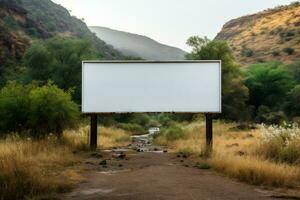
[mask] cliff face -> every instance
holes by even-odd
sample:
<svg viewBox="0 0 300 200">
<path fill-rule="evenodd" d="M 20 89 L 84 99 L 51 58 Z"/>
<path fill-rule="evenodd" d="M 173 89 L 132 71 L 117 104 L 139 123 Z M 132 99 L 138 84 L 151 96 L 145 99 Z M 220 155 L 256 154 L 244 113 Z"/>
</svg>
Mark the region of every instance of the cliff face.
<svg viewBox="0 0 300 200">
<path fill-rule="evenodd" d="M 19 2 L 14 0 L 0 0 L 0 64 L 4 64 L 7 59 L 18 60 L 22 57 L 26 49 L 30 44 L 30 38 L 26 35 L 27 30 L 35 29 L 39 34 L 40 32 L 41 37 L 48 37 L 50 36 L 40 25 L 36 23 L 27 16 L 27 11 L 21 7 Z"/>
<path fill-rule="evenodd" d="M 222 29 L 218 34 L 215 39 L 228 41 L 238 61 L 243 64 L 249 64 L 253 63 L 279 60 L 287 63 L 300 59 L 300 3 L 294 3 L 287 6 L 282 6 L 255 14 L 246 16 L 232 20 L 225 24 Z"/>
</svg>

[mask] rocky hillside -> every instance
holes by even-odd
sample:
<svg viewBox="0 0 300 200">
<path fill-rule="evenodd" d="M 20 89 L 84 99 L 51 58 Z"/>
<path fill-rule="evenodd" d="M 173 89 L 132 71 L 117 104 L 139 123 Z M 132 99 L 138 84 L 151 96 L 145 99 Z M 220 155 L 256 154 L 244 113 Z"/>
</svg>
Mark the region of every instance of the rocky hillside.
<svg viewBox="0 0 300 200">
<path fill-rule="evenodd" d="M 123 58 L 122 54 L 108 45 L 103 41 L 95 36 L 88 28 L 84 22 L 70 15 L 68 11 L 61 6 L 54 3 L 50 0 L 0 0 L 0 64 L 4 64 L 9 60 L 17 61 L 21 59 L 25 51 L 34 40 L 44 39 L 52 37 L 74 37 L 89 40 L 105 59 L 112 59 Z"/>
<path fill-rule="evenodd" d="M 186 52 L 178 48 L 173 47 L 162 44 L 152 39 L 145 36 L 130 33 L 111 29 L 104 27 L 90 27 L 90 30 L 96 34 L 100 38 L 120 51 L 124 54 L 128 56 L 140 57 L 144 59 L 151 60 L 180 60 L 184 59 Z"/>
<path fill-rule="evenodd" d="M 296 60 L 300 60 L 300 3 L 296 2 L 287 6 L 282 6 L 255 14 L 246 16 L 232 20 L 225 24 L 221 32 L 217 35 L 215 39 L 222 40 L 227 40 L 230 46 L 231 46 L 238 61 L 243 64 L 247 64 L 259 62 L 272 61 L 279 60 L 287 63 Z"/>
</svg>

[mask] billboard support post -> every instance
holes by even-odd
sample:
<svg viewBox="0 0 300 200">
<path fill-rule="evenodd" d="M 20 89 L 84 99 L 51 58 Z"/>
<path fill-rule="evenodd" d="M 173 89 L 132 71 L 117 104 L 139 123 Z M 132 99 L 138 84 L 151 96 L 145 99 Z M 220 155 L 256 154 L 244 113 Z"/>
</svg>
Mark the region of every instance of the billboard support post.
<svg viewBox="0 0 300 200">
<path fill-rule="evenodd" d="M 90 115 L 91 119 L 90 124 L 90 136 L 89 141 L 91 150 L 97 150 L 97 114 L 114 113 L 156 113 L 160 112 L 165 113 L 205 113 L 206 122 L 206 150 L 209 155 L 212 151 L 213 147 L 213 117 L 214 113 L 222 113 L 222 62 L 218 60 L 175 61 L 91 61 L 82 61 L 82 113 Z"/>
<path fill-rule="evenodd" d="M 209 155 L 212 151 L 213 147 L 213 121 L 212 114 L 208 113 L 205 115 L 206 121 L 206 151 Z"/>
<path fill-rule="evenodd" d="M 96 150 L 97 146 L 97 114 L 91 114 L 91 118 L 90 131 L 90 149 L 92 150 Z"/>
</svg>

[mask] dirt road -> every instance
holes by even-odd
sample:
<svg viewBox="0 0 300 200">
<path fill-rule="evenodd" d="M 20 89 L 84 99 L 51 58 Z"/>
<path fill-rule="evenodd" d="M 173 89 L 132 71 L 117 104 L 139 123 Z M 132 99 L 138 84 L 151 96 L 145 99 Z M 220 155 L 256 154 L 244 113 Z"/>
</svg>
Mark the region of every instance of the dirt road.
<svg viewBox="0 0 300 200">
<path fill-rule="evenodd" d="M 248 200 L 271 199 L 271 193 L 260 189 L 256 187 L 234 181 L 228 178 L 217 175 L 213 172 L 208 170 L 201 170 L 193 167 L 183 158 L 178 157 L 178 155 L 174 154 L 159 152 L 144 152 L 126 151 L 124 154 L 119 152 L 110 152 L 95 154 L 88 158 L 85 163 L 89 169 L 85 175 L 86 181 L 81 184 L 70 193 L 63 195 L 60 199 L 73 200 L 99 200 L 103 199 L 108 200 L 240 200 Z"/>
</svg>

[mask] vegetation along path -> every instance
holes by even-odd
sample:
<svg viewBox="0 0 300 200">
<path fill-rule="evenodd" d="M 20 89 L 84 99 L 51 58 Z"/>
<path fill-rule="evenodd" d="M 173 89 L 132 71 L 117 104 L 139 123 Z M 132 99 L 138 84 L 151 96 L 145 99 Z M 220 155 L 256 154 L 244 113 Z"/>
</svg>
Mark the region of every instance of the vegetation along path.
<svg viewBox="0 0 300 200">
<path fill-rule="evenodd" d="M 138 144 L 131 144 L 131 148 L 108 150 L 90 154 L 84 164 L 90 169 L 85 174 L 86 180 L 75 188 L 71 193 L 64 194 L 60 199 L 73 200 L 91 200 L 95 199 L 116 200 L 122 199 L 123 200 L 187 200 L 219 200 L 234 200 L 241 199 L 245 200 L 262 199 L 273 199 L 271 191 L 266 191 L 259 188 L 235 181 L 228 178 L 217 175 L 213 172 L 207 170 L 195 168 L 191 163 L 189 158 L 184 154 L 178 154 L 168 153 L 162 148 L 144 144 L 136 143 Z"/>
</svg>

